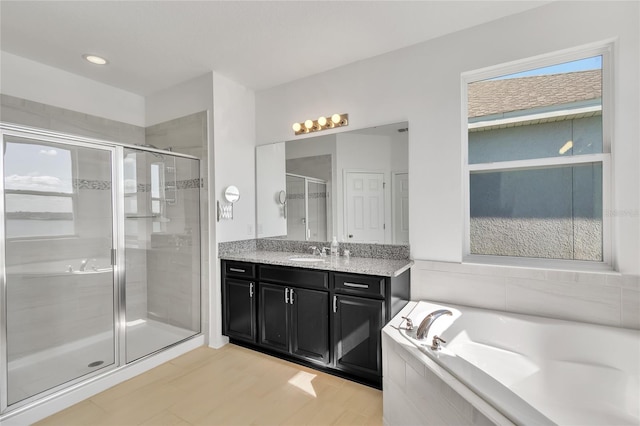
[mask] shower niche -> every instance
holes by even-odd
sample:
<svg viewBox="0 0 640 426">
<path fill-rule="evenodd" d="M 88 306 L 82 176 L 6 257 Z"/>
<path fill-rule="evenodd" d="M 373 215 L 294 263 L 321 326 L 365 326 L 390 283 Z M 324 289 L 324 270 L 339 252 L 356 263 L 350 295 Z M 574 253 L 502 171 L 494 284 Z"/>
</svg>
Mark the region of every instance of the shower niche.
<svg viewBox="0 0 640 426">
<path fill-rule="evenodd" d="M 0 380 L 0 415 L 113 370 L 118 369 L 201 333 L 200 235 L 200 179 L 199 160 L 191 156 L 139 146 L 132 146 L 0 124 L 3 149 L 1 161 L 3 196 L 0 203 L 4 219 L 0 225 L 3 245 L 0 261 L 2 266 Z"/>
</svg>

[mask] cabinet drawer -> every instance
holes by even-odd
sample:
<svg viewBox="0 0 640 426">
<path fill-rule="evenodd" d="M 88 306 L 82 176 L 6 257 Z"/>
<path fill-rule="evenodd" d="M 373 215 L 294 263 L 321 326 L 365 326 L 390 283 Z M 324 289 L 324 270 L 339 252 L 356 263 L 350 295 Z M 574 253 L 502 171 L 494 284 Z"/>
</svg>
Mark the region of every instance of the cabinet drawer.
<svg viewBox="0 0 640 426">
<path fill-rule="evenodd" d="M 328 289 L 328 272 L 303 269 L 261 265 L 259 268 L 260 281 L 266 281 L 275 283 L 288 284 L 293 286 L 320 289 Z"/>
<path fill-rule="evenodd" d="M 338 292 L 350 294 L 357 294 L 367 296 L 385 297 L 385 278 L 383 277 L 350 274 L 334 273 L 334 286 L 336 291 Z"/>
<path fill-rule="evenodd" d="M 256 265 L 251 263 L 230 261 L 224 261 L 225 274 L 228 276 L 247 278 L 251 278 L 255 277 L 255 269 Z"/>
</svg>

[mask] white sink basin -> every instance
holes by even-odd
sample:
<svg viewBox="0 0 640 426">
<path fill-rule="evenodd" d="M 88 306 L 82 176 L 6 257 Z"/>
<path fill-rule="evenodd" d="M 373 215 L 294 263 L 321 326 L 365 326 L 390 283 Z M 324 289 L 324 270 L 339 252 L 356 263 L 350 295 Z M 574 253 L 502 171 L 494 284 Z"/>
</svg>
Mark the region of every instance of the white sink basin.
<svg viewBox="0 0 640 426">
<path fill-rule="evenodd" d="M 288 259 L 291 261 L 298 262 L 317 263 L 321 263 L 325 262 L 325 260 L 321 258 L 315 257 L 293 257 Z"/>
</svg>

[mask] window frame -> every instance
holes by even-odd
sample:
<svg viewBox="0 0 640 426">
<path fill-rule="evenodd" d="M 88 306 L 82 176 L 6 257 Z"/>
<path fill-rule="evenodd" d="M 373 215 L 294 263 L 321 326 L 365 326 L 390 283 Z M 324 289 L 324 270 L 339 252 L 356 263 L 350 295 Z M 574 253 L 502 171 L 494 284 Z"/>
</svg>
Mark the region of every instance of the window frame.
<svg viewBox="0 0 640 426">
<path fill-rule="evenodd" d="M 461 73 L 461 120 L 463 203 L 464 226 L 462 248 L 462 262 L 508 266 L 533 267 L 556 269 L 589 270 L 612 270 L 615 258 L 612 237 L 612 225 L 611 217 L 605 213 L 611 210 L 612 202 L 612 171 L 611 160 L 613 131 L 613 61 L 614 39 L 559 51 L 467 72 Z M 483 163 L 469 164 L 468 84 L 475 82 L 534 69 L 587 58 L 595 56 L 602 56 L 602 153 L 578 155 L 567 157 L 553 157 Z M 481 171 L 496 172 L 545 168 L 549 167 L 577 165 L 594 162 L 602 164 L 602 243 L 603 257 L 602 261 L 573 260 L 475 254 L 471 254 L 470 179 L 471 173 Z"/>
</svg>

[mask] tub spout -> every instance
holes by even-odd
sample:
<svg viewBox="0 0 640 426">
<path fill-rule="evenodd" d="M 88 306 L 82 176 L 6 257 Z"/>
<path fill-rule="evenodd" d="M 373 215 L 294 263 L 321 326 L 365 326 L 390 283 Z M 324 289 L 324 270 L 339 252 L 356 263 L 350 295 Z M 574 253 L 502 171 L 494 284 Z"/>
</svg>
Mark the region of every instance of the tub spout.
<svg viewBox="0 0 640 426">
<path fill-rule="evenodd" d="M 79 271 L 85 271 L 87 266 L 88 262 L 89 259 L 83 259 L 79 268 Z"/>
<path fill-rule="evenodd" d="M 443 315 L 453 315 L 451 311 L 443 309 L 434 311 L 425 317 L 419 326 L 416 335 L 417 339 L 424 339 L 427 335 L 430 328 L 437 318 Z"/>
<path fill-rule="evenodd" d="M 86 271 L 86 270 L 89 265 L 90 261 L 94 261 L 94 264 L 96 259 L 91 259 L 87 258 L 82 260 L 79 269 L 79 271 L 83 271 L 82 272 Z M 94 266 L 93 268 L 95 269 L 96 267 Z"/>
</svg>

